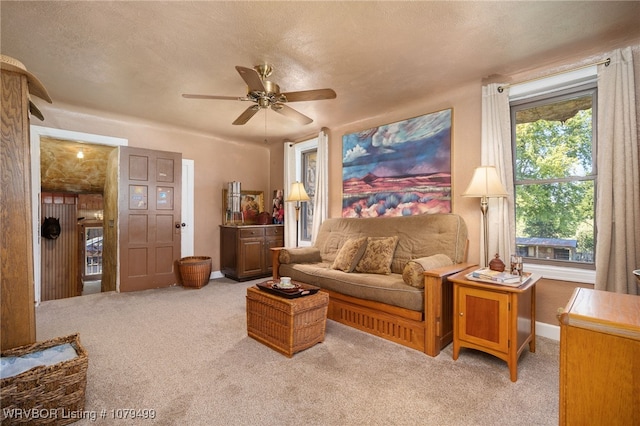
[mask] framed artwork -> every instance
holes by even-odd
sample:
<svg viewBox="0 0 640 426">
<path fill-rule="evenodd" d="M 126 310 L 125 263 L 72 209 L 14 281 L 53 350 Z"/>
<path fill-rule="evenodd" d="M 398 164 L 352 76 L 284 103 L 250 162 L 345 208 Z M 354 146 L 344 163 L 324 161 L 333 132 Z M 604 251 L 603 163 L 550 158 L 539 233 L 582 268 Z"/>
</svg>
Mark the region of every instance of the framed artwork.
<svg viewBox="0 0 640 426">
<path fill-rule="evenodd" d="M 258 214 L 264 211 L 264 194 L 262 191 L 240 190 L 241 197 L 240 202 L 241 212 L 232 212 L 228 210 L 228 190 L 225 188 L 222 193 L 223 219 L 223 224 L 242 224 L 244 216 L 244 224 L 256 224 L 257 220 Z"/>
<path fill-rule="evenodd" d="M 451 158 L 453 109 L 448 109 L 350 134 L 343 135 L 343 190 L 342 217 L 354 217 L 407 216 L 428 213 L 451 213 Z"/>
<path fill-rule="evenodd" d="M 283 189 L 274 190 L 272 204 L 272 224 L 284 224 L 284 193 Z"/>
</svg>

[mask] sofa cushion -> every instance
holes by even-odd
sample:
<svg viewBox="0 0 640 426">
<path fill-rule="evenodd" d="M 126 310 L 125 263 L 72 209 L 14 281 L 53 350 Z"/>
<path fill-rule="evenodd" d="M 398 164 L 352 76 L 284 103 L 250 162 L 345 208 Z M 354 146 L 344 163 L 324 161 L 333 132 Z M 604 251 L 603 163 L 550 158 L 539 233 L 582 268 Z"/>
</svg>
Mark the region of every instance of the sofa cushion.
<svg viewBox="0 0 640 426">
<path fill-rule="evenodd" d="M 391 266 L 392 273 L 402 274 L 406 263 L 412 259 L 425 257 L 440 253 L 445 254 L 456 263 L 460 263 L 466 260 L 467 227 L 461 216 L 453 214 L 423 214 L 414 216 L 394 217 L 362 218 L 331 218 L 324 220 L 315 241 L 315 246 L 319 248 L 322 261 L 331 264 L 335 259 L 340 248 L 349 238 L 360 237 L 383 237 L 398 236 L 399 239 Z"/>
<path fill-rule="evenodd" d="M 436 254 L 436 255 L 415 259 L 408 262 L 404 268 L 402 276 L 405 283 L 414 287 L 422 289 L 424 288 L 424 271 L 445 266 L 452 265 L 453 261 L 447 256 L 443 254 Z"/>
<path fill-rule="evenodd" d="M 361 273 L 348 273 L 330 268 L 331 263 L 319 263 L 315 264 L 296 264 L 280 265 L 280 274 L 290 276 L 293 280 L 306 283 L 347 295 L 416 311 L 424 312 L 424 289 L 420 289 L 407 285 L 403 280 L 401 274 L 392 273 L 388 275 Z"/>
<path fill-rule="evenodd" d="M 379 274 L 391 274 L 391 265 L 396 247 L 398 243 L 398 236 L 384 238 L 376 237 L 368 237 L 365 251 L 355 268 L 355 272 Z"/>
<path fill-rule="evenodd" d="M 279 256 L 279 260 L 281 264 L 297 263 L 313 263 L 321 261 L 320 254 L 320 250 L 315 247 L 302 247 L 298 248 L 284 248 L 280 250 Z"/>
<path fill-rule="evenodd" d="M 353 272 L 353 271 L 361 258 L 366 248 L 367 237 L 361 237 L 357 238 L 351 238 L 344 243 L 332 265 L 331 268 L 341 270 L 345 272 Z"/>
</svg>

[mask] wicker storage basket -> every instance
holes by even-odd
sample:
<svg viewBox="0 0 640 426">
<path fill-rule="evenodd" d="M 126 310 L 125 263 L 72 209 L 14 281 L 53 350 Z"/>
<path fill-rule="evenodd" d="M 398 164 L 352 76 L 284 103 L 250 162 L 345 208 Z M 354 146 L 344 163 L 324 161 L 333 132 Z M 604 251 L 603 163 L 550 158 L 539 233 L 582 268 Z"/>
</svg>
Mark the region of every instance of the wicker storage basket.
<svg viewBox="0 0 640 426">
<path fill-rule="evenodd" d="M 183 286 L 185 287 L 200 288 L 209 282 L 212 266 L 212 262 L 211 257 L 201 256 L 191 256 L 180 259 L 178 263 Z"/>
<path fill-rule="evenodd" d="M 21 356 L 67 343 L 73 346 L 78 356 L 70 360 L 47 366 L 38 366 L 12 377 L 2 379 L 0 383 L 0 395 L 2 403 L 2 410 L 0 417 L 2 425 L 16 425 L 20 424 L 37 425 L 65 425 L 76 421 L 84 409 L 85 401 L 86 375 L 88 364 L 88 354 L 80 343 L 78 333 L 71 335 L 12 349 L 2 352 L 2 356 Z"/>
<path fill-rule="evenodd" d="M 326 293 L 319 292 L 313 295 L 292 299 L 288 299 L 267 293 L 255 287 L 248 287 L 246 299 L 247 307 L 247 327 L 248 335 L 275 350 L 289 357 L 298 352 L 324 341 L 329 297 Z"/>
</svg>

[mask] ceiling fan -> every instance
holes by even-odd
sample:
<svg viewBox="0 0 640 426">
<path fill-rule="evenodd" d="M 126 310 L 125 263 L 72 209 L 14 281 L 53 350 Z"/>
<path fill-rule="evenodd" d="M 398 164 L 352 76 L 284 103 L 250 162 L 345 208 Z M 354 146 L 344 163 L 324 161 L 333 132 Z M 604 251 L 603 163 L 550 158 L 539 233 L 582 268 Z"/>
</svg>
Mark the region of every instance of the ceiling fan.
<svg viewBox="0 0 640 426">
<path fill-rule="evenodd" d="M 249 101 L 255 104 L 248 107 L 232 124 L 237 125 L 244 125 L 261 109 L 269 108 L 282 115 L 297 121 L 302 124 L 309 124 L 314 120 L 284 104 L 290 102 L 311 101 L 337 98 L 333 89 L 320 89 L 280 93 L 280 86 L 266 79 L 274 72 L 270 64 L 256 65 L 253 69 L 240 66 L 235 67 L 238 72 L 249 88 L 246 96 L 242 97 L 189 94 L 183 94 L 183 98 L 196 99 L 210 99 Z"/>
</svg>

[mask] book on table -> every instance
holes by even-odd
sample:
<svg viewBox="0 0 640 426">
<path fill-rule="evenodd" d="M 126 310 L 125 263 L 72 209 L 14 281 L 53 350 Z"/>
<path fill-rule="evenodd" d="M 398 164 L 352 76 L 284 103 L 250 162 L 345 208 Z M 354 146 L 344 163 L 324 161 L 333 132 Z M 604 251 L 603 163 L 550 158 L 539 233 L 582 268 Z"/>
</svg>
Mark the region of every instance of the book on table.
<svg viewBox="0 0 640 426">
<path fill-rule="evenodd" d="M 498 284 L 514 286 L 519 286 L 526 282 L 531 275 L 531 273 L 524 272 L 522 276 L 508 273 L 509 272 L 501 272 L 492 270 L 488 268 L 483 268 L 474 271 L 466 276 L 467 278 L 480 281 Z"/>
</svg>

